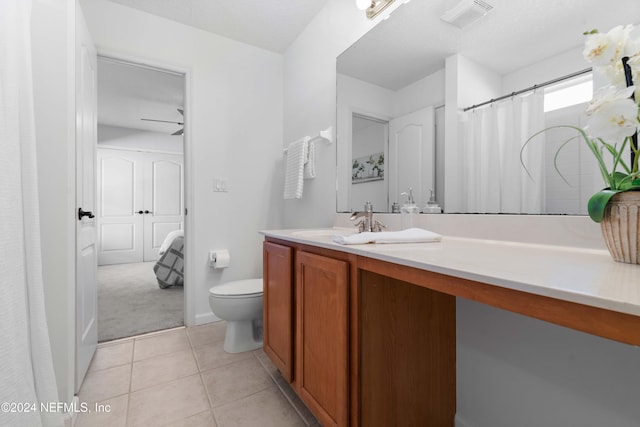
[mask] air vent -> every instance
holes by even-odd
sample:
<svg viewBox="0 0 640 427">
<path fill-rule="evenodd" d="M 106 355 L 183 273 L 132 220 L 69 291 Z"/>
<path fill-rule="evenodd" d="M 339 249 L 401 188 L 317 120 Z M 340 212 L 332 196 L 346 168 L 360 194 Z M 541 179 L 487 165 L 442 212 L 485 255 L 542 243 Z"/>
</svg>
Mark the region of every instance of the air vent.
<svg viewBox="0 0 640 427">
<path fill-rule="evenodd" d="M 463 0 L 454 7 L 442 15 L 441 18 L 444 21 L 460 28 L 464 28 L 482 17 L 492 10 L 494 7 L 482 0 Z"/>
</svg>

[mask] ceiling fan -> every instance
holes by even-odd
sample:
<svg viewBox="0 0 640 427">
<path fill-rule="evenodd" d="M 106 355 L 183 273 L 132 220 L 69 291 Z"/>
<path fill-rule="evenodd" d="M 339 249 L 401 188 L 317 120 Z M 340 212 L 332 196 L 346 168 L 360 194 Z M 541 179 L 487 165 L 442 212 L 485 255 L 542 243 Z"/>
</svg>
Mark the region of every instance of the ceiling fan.
<svg viewBox="0 0 640 427">
<path fill-rule="evenodd" d="M 183 135 L 184 131 L 184 122 L 168 121 L 165 120 L 151 119 L 142 118 L 141 120 L 146 121 L 150 121 L 167 123 L 171 123 L 179 125 L 183 127 L 177 131 L 171 134 L 172 135 Z M 177 110 L 184 118 L 184 113 L 182 109 L 177 109 Z"/>
</svg>

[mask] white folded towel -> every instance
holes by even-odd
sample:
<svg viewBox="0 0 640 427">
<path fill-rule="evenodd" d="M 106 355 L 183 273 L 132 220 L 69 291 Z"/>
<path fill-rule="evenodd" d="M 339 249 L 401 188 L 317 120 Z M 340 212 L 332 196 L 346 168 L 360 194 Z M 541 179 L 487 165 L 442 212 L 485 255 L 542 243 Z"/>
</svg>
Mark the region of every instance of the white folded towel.
<svg viewBox="0 0 640 427">
<path fill-rule="evenodd" d="M 313 179 L 316 177 L 315 162 L 315 143 L 312 139 L 308 143 L 308 154 L 307 159 L 304 165 L 304 179 Z M 306 137 L 305 139 L 308 140 L 312 138 Z"/>
<path fill-rule="evenodd" d="M 334 242 L 345 245 L 350 245 L 372 243 L 407 243 L 430 242 L 437 242 L 441 240 L 442 236 L 433 232 L 418 228 L 412 228 L 400 231 L 376 232 L 366 232 L 345 236 L 336 235 L 332 238 Z"/>
<path fill-rule="evenodd" d="M 301 139 L 290 144 L 287 149 L 284 194 L 284 199 L 299 199 L 302 197 L 303 189 L 303 171 L 305 162 L 307 158 L 308 143 L 306 139 Z"/>
</svg>

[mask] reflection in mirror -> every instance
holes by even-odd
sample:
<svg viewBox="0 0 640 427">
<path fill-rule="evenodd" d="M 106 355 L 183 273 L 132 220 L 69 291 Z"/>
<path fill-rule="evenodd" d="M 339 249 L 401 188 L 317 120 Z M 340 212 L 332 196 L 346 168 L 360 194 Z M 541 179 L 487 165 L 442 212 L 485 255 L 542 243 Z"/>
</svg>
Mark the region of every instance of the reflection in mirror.
<svg viewBox="0 0 640 427">
<path fill-rule="evenodd" d="M 391 208 L 394 203 L 402 204 L 404 200 L 400 193 L 405 192 L 412 187 L 415 200 L 419 207 L 426 205 L 432 188 L 438 196 L 435 177 L 436 136 L 444 137 L 444 133 L 436 134 L 435 129 L 436 116 L 442 119 L 444 110 L 440 109 L 438 116 L 434 111 L 433 105 L 421 105 L 423 97 L 416 103 L 415 93 L 411 90 L 397 91 L 389 90 L 340 73 L 337 77 L 338 94 L 337 117 L 338 202 L 337 209 L 341 212 L 361 210 L 365 201 L 372 201 L 375 212 L 391 212 Z M 354 162 L 364 155 L 369 155 L 380 151 L 384 153 L 385 163 L 384 183 L 366 184 L 357 183 L 352 179 Z M 387 124 L 382 134 L 384 140 L 377 139 L 376 148 L 364 149 L 361 141 L 356 143 L 357 131 L 364 117 L 371 123 Z M 443 77 L 442 73 L 437 73 L 432 77 L 428 77 L 419 82 L 421 92 L 426 91 L 434 104 L 441 101 L 444 88 L 440 83 Z"/>
<path fill-rule="evenodd" d="M 352 163 L 350 205 L 350 211 L 360 211 L 368 200 L 377 209 L 386 210 L 388 203 L 388 178 L 385 172 L 386 166 L 385 161 L 388 157 L 388 121 L 353 113 L 352 118 L 352 156 Z"/>
<path fill-rule="evenodd" d="M 361 154 L 353 148 L 353 113 L 388 123 L 388 140 L 385 147 L 385 183 L 376 192 L 375 211 L 389 211 L 393 202 L 404 202 L 398 194 L 406 189 L 410 180 L 420 207 L 425 205 L 431 188 L 435 189 L 436 199 L 446 212 L 584 214 L 588 196 L 603 185 L 596 169 L 577 140 L 564 147 L 557 159 L 562 176 L 555 171 L 553 160 L 557 147 L 574 135 L 553 131 L 538 138 L 522 152 L 526 168 L 519 162 L 522 143 L 539 129 L 559 124 L 584 126 L 582 112 L 593 91 L 590 73 L 542 88 L 540 84 L 584 70 L 589 65 L 582 56 L 584 31 L 595 28 L 606 31 L 617 25 L 638 23 L 640 12 L 635 0 L 572 0 L 566 1 L 490 0 L 493 10 L 479 20 L 461 28 L 446 23 L 439 18 L 460 0 L 434 0 L 407 3 L 397 9 L 337 58 L 337 211 L 362 210 L 362 195 L 352 180 L 353 160 Z M 465 109 L 535 85 L 537 89 L 477 108 Z M 572 90 L 587 95 L 555 108 L 548 107 L 554 97 L 567 101 Z M 421 124 L 411 115 L 427 110 L 429 117 Z M 420 140 L 405 144 L 404 136 Z"/>
</svg>

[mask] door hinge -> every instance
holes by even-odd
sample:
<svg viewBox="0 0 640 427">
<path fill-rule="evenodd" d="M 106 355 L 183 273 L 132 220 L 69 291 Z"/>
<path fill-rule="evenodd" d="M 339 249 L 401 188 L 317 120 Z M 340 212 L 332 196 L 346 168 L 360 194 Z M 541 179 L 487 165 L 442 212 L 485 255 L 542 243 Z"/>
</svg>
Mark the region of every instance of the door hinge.
<svg viewBox="0 0 640 427">
<path fill-rule="evenodd" d="M 186 216 L 188 213 L 188 211 L 186 207 L 184 210 L 184 215 Z"/>
</svg>

